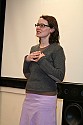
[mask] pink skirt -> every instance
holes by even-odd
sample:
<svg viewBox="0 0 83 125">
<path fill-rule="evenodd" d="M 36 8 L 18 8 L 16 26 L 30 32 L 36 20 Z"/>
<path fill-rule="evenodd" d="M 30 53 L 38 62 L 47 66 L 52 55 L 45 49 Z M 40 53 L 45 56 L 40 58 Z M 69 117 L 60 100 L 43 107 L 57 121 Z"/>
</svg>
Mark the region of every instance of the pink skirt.
<svg viewBox="0 0 83 125">
<path fill-rule="evenodd" d="M 41 95 L 28 93 L 26 96 L 26 97 L 23 104 L 21 116 L 20 121 L 20 125 L 57 125 L 56 116 L 56 108 L 57 100 L 57 96 L 58 95 L 54 96 Z"/>
</svg>

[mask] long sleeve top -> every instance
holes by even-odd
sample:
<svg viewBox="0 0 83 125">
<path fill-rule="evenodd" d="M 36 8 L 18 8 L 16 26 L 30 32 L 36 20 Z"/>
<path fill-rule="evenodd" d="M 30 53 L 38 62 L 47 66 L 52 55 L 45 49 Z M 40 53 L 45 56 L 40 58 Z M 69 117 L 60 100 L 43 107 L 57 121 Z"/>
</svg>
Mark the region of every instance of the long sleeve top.
<svg viewBox="0 0 83 125">
<path fill-rule="evenodd" d="M 41 58 L 40 59 L 38 62 L 32 62 L 34 61 L 28 62 L 25 57 L 23 67 L 23 72 L 25 76 L 26 77 L 27 77 L 26 91 L 35 91 L 39 92 L 37 91 L 44 92 L 51 92 L 56 90 L 57 88 L 56 82 L 58 82 L 52 78 L 56 78 L 60 80 L 61 81 L 63 81 L 65 74 L 65 56 L 63 48 L 58 44 L 56 43 L 54 43 L 50 45 L 42 51 L 42 52 L 46 55 Z M 31 49 L 30 53 L 36 51 L 40 50 L 39 43 L 38 45 L 32 46 Z"/>
</svg>

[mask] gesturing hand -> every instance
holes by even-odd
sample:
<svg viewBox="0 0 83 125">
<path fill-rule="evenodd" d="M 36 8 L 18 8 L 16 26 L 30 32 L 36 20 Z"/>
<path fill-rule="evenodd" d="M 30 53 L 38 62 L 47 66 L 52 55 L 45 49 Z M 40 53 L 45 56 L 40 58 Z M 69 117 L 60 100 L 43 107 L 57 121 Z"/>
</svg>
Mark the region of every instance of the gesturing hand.
<svg viewBox="0 0 83 125">
<path fill-rule="evenodd" d="M 46 56 L 42 53 L 40 52 L 42 51 L 36 51 L 31 53 L 26 57 L 27 62 L 28 61 L 32 61 L 37 62 L 41 57 Z"/>
</svg>

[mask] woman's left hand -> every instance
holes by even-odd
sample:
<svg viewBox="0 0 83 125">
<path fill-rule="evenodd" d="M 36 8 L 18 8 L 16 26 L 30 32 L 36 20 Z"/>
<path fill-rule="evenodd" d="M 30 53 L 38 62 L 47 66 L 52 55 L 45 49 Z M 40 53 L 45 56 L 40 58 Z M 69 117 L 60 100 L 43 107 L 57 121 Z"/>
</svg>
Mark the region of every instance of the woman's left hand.
<svg viewBox="0 0 83 125">
<path fill-rule="evenodd" d="M 40 59 L 41 58 L 46 55 L 44 53 L 40 53 L 38 58 L 33 61 L 38 62 Z"/>
</svg>

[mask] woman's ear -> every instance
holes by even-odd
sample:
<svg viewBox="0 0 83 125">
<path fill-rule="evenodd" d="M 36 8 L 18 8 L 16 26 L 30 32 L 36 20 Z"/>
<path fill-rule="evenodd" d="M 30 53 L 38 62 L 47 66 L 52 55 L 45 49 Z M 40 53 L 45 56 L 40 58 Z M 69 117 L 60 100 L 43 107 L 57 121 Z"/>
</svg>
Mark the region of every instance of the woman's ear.
<svg viewBox="0 0 83 125">
<path fill-rule="evenodd" d="M 51 33 L 52 33 L 56 30 L 54 28 L 51 28 Z"/>
</svg>

